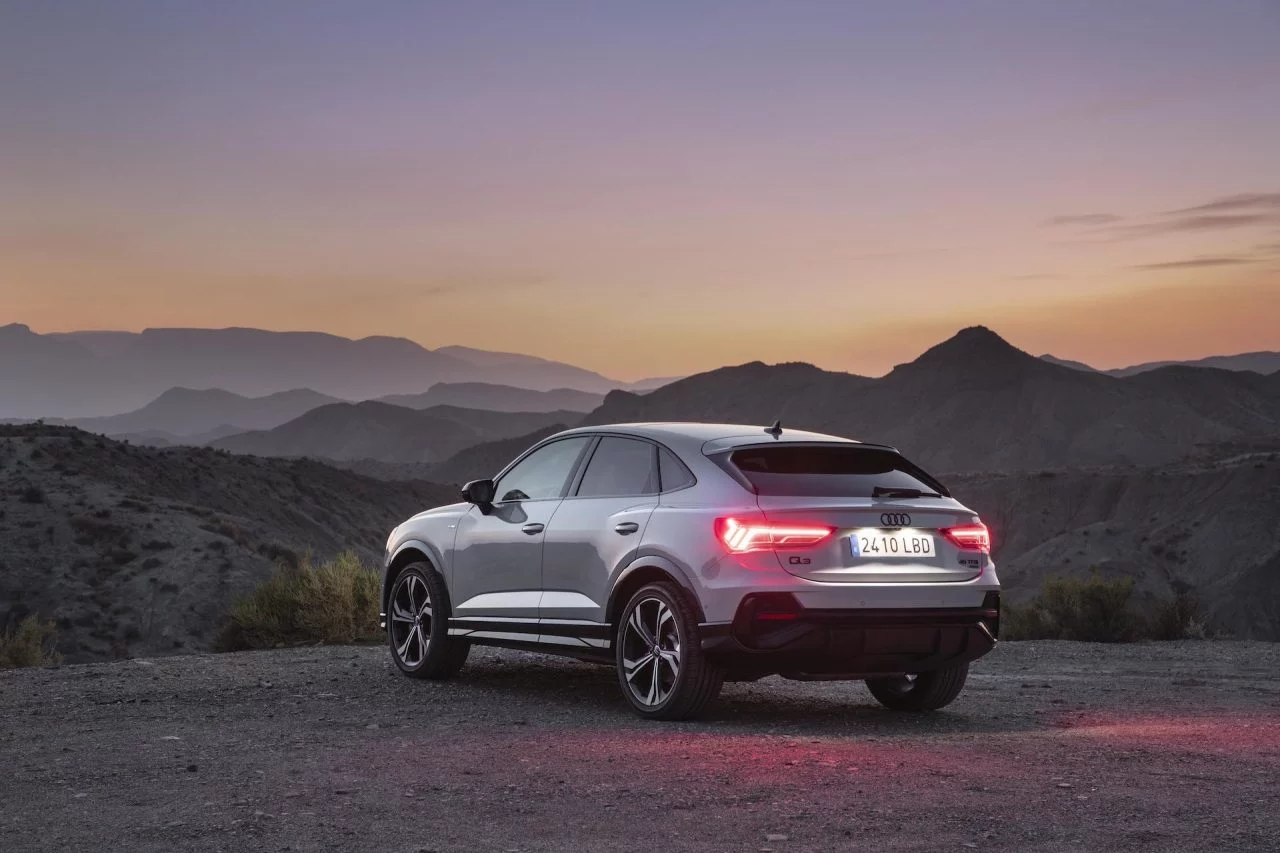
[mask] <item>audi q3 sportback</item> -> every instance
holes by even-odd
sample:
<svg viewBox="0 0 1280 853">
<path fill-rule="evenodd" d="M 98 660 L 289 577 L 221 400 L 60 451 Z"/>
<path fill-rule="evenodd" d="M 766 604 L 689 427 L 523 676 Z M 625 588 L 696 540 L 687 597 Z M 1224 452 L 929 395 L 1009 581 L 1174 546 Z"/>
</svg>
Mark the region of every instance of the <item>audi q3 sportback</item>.
<svg viewBox="0 0 1280 853">
<path fill-rule="evenodd" d="M 890 447 L 774 427 L 678 423 L 589 426 L 561 432 L 534 445 L 491 480 L 473 481 L 462 489 L 463 502 L 422 512 L 394 528 L 387 543 L 381 614 L 396 667 L 411 677 L 445 679 L 459 672 L 472 645 L 504 646 L 564 655 L 614 666 L 623 695 L 638 715 L 656 720 L 695 716 L 716 696 L 724 680 L 753 680 L 773 673 L 797 680 L 864 680 L 877 700 L 895 710 L 933 710 L 949 704 L 962 690 L 970 663 L 994 647 L 999 627 L 999 591 L 987 528 L 938 481 Z"/>
</svg>

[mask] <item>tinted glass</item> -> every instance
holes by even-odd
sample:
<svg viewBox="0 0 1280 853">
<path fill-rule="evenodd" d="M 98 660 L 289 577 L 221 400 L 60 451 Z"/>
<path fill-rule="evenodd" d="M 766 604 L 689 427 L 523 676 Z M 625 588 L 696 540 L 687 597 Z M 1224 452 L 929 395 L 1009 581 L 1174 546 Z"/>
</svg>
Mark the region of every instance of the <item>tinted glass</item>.
<svg viewBox="0 0 1280 853">
<path fill-rule="evenodd" d="M 695 484 L 695 479 L 692 474 L 682 462 L 670 451 L 665 448 L 659 448 L 659 454 L 660 474 L 662 491 L 666 492 L 687 487 Z"/>
<path fill-rule="evenodd" d="M 741 449 L 731 454 L 730 461 L 752 484 L 759 494 L 771 496 L 823 496 L 871 497 L 875 488 L 909 489 L 948 494 L 939 482 L 897 453 L 889 450 L 856 447 L 784 446 Z"/>
<path fill-rule="evenodd" d="M 603 437 L 599 443 L 588 464 L 577 493 L 581 497 L 626 496 L 653 494 L 658 492 L 655 446 L 646 442 L 614 437 Z"/>
<path fill-rule="evenodd" d="M 522 460 L 499 480 L 495 488 L 496 501 L 535 500 L 561 497 L 568 480 L 581 453 L 591 439 L 585 436 L 557 441 L 539 448 Z"/>
</svg>

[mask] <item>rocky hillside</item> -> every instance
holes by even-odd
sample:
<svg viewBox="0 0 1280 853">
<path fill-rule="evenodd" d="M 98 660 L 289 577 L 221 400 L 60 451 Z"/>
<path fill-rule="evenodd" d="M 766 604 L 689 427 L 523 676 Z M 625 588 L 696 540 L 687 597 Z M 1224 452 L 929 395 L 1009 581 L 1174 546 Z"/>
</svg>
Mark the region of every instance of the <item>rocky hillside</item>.
<svg viewBox="0 0 1280 853">
<path fill-rule="evenodd" d="M 269 575 L 277 561 L 292 561 L 308 551 L 320 558 L 350 547 L 371 562 L 380 558 L 388 531 L 397 523 L 422 508 L 456 501 L 456 490 L 419 481 L 382 482 L 306 460 L 263 459 L 198 448 L 155 449 L 132 446 L 67 427 L 0 425 L 0 626 L 31 611 L 54 615 L 60 627 L 62 652 L 72 661 L 205 648 L 231 601 Z"/>
<path fill-rule="evenodd" d="M 1086 576 L 1095 568 L 1106 576 L 1134 576 L 1138 595 L 1149 602 L 1187 590 L 1202 605 L 1212 627 L 1241 638 L 1280 640 L 1280 446 L 1265 449 L 1224 449 L 1221 453 L 1153 469 L 1118 468 L 952 476 L 944 479 L 956 497 L 980 513 L 992 529 L 999 574 L 1011 601 L 1024 601 L 1038 592 L 1046 576 Z"/>
<path fill-rule="evenodd" d="M 611 392 L 585 423 L 680 420 L 768 423 L 779 417 L 786 425 L 892 444 L 926 467 L 938 471 L 981 471 L 1126 464 L 1152 465 L 1182 458 L 1199 446 L 1280 436 L 1280 380 L 1274 375 L 1175 366 L 1121 378 L 1062 367 L 1020 351 L 986 328 L 968 328 L 879 379 L 824 371 L 806 364 L 766 365 L 758 362 L 692 376 L 642 396 L 620 391 Z"/>
</svg>

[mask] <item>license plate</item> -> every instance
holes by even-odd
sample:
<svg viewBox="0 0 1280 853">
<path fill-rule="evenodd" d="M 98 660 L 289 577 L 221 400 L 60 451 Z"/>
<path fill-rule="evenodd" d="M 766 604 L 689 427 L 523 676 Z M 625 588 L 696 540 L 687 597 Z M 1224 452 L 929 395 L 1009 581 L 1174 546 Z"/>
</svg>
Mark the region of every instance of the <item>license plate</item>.
<svg viewBox="0 0 1280 853">
<path fill-rule="evenodd" d="M 853 556 L 861 558 L 925 558 L 935 556 L 935 538 L 930 534 L 907 530 L 866 529 L 857 531 L 849 538 Z"/>
</svg>

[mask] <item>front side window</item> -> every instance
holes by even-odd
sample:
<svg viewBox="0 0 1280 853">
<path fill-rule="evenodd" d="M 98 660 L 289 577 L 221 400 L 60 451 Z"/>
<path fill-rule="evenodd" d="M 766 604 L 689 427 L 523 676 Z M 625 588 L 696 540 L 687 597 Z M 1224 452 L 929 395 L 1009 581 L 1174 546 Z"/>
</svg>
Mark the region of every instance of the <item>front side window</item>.
<svg viewBox="0 0 1280 853">
<path fill-rule="evenodd" d="M 583 436 L 556 441 L 539 448 L 524 458 L 498 480 L 495 490 L 496 500 L 500 502 L 560 498 L 582 452 L 590 441 L 589 437 Z"/>
<path fill-rule="evenodd" d="M 658 476 L 655 446 L 647 442 L 617 437 L 604 437 L 600 441 L 587 466 L 577 493 L 579 497 L 633 496 L 658 493 Z"/>
</svg>

